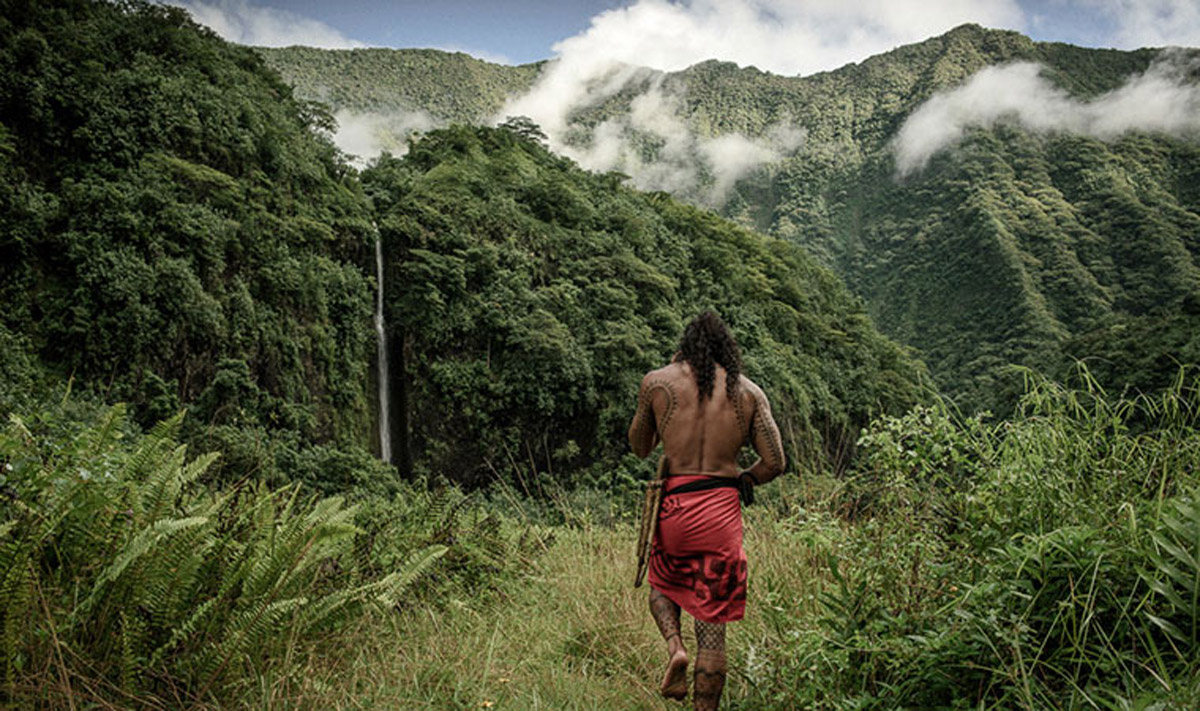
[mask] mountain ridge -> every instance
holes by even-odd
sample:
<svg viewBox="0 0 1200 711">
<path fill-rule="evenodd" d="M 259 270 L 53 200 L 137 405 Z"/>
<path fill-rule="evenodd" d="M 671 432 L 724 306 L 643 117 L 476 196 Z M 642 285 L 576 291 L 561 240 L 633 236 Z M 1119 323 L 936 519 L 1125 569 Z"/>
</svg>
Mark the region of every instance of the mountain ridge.
<svg viewBox="0 0 1200 711">
<path fill-rule="evenodd" d="M 968 408 L 1004 411 L 1013 403 L 1003 384 L 1009 363 L 1061 374 L 1076 357 L 1147 363 L 1153 354 L 1130 354 L 1121 329 L 1154 330 L 1144 319 L 1191 319 L 1182 306 L 1196 298 L 1199 205 L 1187 176 L 1196 176 L 1200 156 L 1191 138 L 1135 131 L 1102 139 L 1061 130 L 1030 129 L 1003 113 L 993 124 L 965 125 L 959 138 L 915 174 L 897 178 L 896 149 L 899 131 L 920 107 L 963 86 L 985 68 L 1033 62 L 1044 85 L 1062 93 L 1068 109 L 1110 96 L 1175 57 L 1181 91 L 1195 91 L 1197 50 L 1111 50 L 1034 41 L 1018 32 L 963 25 L 941 35 L 824 72 L 793 78 L 711 59 L 678 72 L 635 72 L 621 89 L 565 111 L 569 131 L 558 138 L 560 147 L 583 163 L 618 149 L 624 158 L 600 166 L 634 175 L 634 183 L 653 189 L 653 180 L 695 173 L 668 190 L 692 202 L 708 203 L 740 223 L 799 244 L 838 273 L 865 300 L 880 329 L 920 352 L 942 390 Z M 719 201 L 710 197 L 722 166 L 706 157 L 727 137 L 741 137 L 748 150 L 760 150 L 766 159 L 736 177 Z M 1109 371 L 1110 388 L 1165 386 L 1167 369 Z M 657 116 L 674 122 L 666 130 L 638 120 L 633 108 L 652 96 Z M 1176 338 L 1163 346 L 1176 359 L 1188 363 L 1197 346 L 1191 338 Z M 800 129 L 804 138 L 793 147 L 771 144 L 772 132 L 784 126 Z M 621 138 L 604 153 L 595 148 L 615 131 Z M 1141 256 L 1121 245 L 1142 240 L 1148 247 Z M 474 120 L 485 121 L 498 111 L 494 100 Z M 268 63 L 280 68 L 282 55 L 267 53 Z M 1164 330 L 1181 336 L 1179 325 Z M 1155 299 L 1173 306 L 1154 308 Z"/>
</svg>

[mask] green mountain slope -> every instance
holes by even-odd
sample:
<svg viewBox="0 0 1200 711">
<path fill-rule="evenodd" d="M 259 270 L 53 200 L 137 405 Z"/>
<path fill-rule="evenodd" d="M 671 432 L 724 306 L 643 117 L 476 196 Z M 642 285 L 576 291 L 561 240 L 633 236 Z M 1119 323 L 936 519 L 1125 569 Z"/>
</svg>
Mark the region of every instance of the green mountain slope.
<svg viewBox="0 0 1200 711">
<path fill-rule="evenodd" d="M 189 405 L 192 436 L 227 452 L 222 464 L 233 474 L 273 472 L 276 460 L 312 457 L 308 467 L 290 466 L 290 474 L 315 473 L 328 451 L 310 445 L 366 451 L 372 419 L 367 372 L 375 349 L 371 320 L 373 290 L 360 262 L 371 257 L 369 204 L 333 146 L 310 130 L 313 117 L 257 54 L 198 29 L 182 11 L 158 5 L 67 1 L 8 3 L 0 27 L 0 286 L 0 331 L 25 354 L 6 347 L 3 361 L 38 363 L 102 399 L 132 401 L 141 423 L 153 422 Z M 14 387 L 0 405 L 5 411 L 30 392 Z"/>
<path fill-rule="evenodd" d="M 1106 368 L 1122 349 L 1102 334 L 1121 331 L 1132 321 L 1158 332 L 1158 318 L 1192 319 L 1200 274 L 1194 261 L 1200 240 L 1200 213 L 1188 177 L 1200 169 L 1200 151 L 1195 143 L 1137 133 L 1110 143 L 1080 136 L 1034 133 L 1012 125 L 972 130 L 963 143 L 937 156 L 925 170 L 903 181 L 896 178 L 891 142 L 904 119 L 934 92 L 956 84 L 984 66 L 1018 60 L 1042 63 L 1048 78 L 1081 99 L 1112 90 L 1150 65 L 1153 52 L 1119 52 L 1034 43 L 1017 34 L 964 27 L 940 38 L 809 79 L 809 94 L 781 103 L 810 131 L 807 148 L 741 189 L 725 209 L 769 232 L 799 242 L 831 264 L 868 303 L 873 319 L 883 331 L 917 348 L 944 389 L 968 406 L 1007 409 L 1015 383 L 1002 378 L 1004 365 L 1015 362 L 1053 371 L 1064 369 L 1068 357 L 1097 358 L 1109 387 L 1161 388 L 1174 373 L 1175 362 L 1146 370 L 1146 361 L 1168 352 L 1170 361 L 1195 362 L 1196 348 L 1178 337 L 1155 339 L 1147 352 L 1124 359 L 1129 367 Z"/>
<path fill-rule="evenodd" d="M 258 48 L 269 65 L 277 69 L 285 81 L 294 86 L 299 95 L 324 102 L 334 107 L 364 112 L 401 112 L 424 111 L 437 120 L 460 123 L 476 123 L 486 120 L 501 109 L 508 96 L 529 90 L 539 73 L 541 64 L 531 64 L 514 67 L 492 64 L 461 53 L 449 53 L 437 50 L 411 50 L 399 51 L 384 49 L 326 50 L 304 47 Z"/>
<path fill-rule="evenodd" d="M 831 273 L 788 242 L 766 238 L 662 194 L 645 194 L 620 186 L 620 176 L 589 174 L 515 130 L 460 127 L 430 133 L 401 160 L 388 158 L 364 175 L 378 208 L 389 272 L 389 319 L 405 361 L 397 399 L 412 403 L 412 457 L 419 468 L 454 472 L 465 479 L 486 478 L 514 468 L 550 471 L 591 465 L 599 484 L 618 474 L 633 398 L 642 374 L 670 359 L 685 322 L 705 307 L 720 310 L 742 342 L 748 374 L 770 392 L 791 452 L 846 457 L 858 430 L 872 414 L 916 402 L 918 370 L 901 350 L 874 330 L 858 302 Z"/>
<path fill-rule="evenodd" d="M 405 442 L 399 467 L 474 483 L 516 471 L 576 475 L 589 467 L 603 485 L 634 473 L 623 438 L 640 376 L 668 358 L 686 320 L 707 306 L 722 310 L 747 348 L 747 371 L 773 393 L 793 454 L 829 455 L 844 463 L 859 429 L 874 412 L 900 409 L 918 398 L 919 365 L 872 327 L 858 299 L 793 245 L 758 235 L 710 213 L 621 186 L 621 176 L 589 174 L 543 148 L 525 127 L 434 132 L 402 160 L 387 159 L 360 179 L 325 136 L 323 110 L 298 100 L 255 51 L 223 42 L 175 9 L 151 4 L 68 1 L 17 4 L 0 26 L 0 298 L 0 411 L 24 409 L 68 379 L 91 401 L 128 401 L 143 426 L 187 407 L 185 439 L 223 454 L 214 476 L 296 478 L 328 491 L 381 483 L 388 476 L 368 455 L 376 429 L 373 313 L 375 220 L 386 252 L 398 441 Z"/>
<path fill-rule="evenodd" d="M 834 269 L 865 301 L 879 329 L 919 350 L 940 387 L 966 407 L 1006 410 L 1012 402 L 1003 367 L 1016 362 L 1054 372 L 1078 357 L 1093 358 L 1109 387 L 1158 388 L 1172 375 L 1175 361 L 1196 361 L 1197 345 L 1192 338 L 1199 281 L 1195 259 L 1200 237 L 1200 206 L 1196 189 L 1200 160 L 1196 142 L 1136 133 L 1111 141 L 1061 133 L 1037 133 L 1009 124 L 970 130 L 962 143 L 937 155 L 924 170 L 903 180 L 897 177 L 893 141 L 907 117 L 936 93 L 958 86 L 981 68 L 1017 61 L 1039 62 L 1047 79 L 1079 100 L 1096 98 L 1148 69 L 1159 55 L 1153 50 L 1122 52 L 1034 42 L 1017 33 L 964 26 L 941 36 L 832 71 L 806 77 L 785 77 L 721 62 L 706 62 L 670 75 L 647 73 L 610 99 L 574 112 L 575 142 L 587 146 L 591 129 L 606 119 L 627 114 L 637 94 L 654 84 L 683 107 L 681 118 L 695 136 L 763 136 L 781 124 L 802 128 L 807 138 L 800 148 L 738 182 L 720 211 L 741 223 L 798 244 Z M 448 82 L 415 99 L 431 112 L 460 88 Z M 391 82 L 405 85 L 406 51 L 395 51 Z M 358 80 L 355 74 L 325 73 L 330 87 Z M 273 53 L 268 59 L 287 74 L 285 56 Z M 516 68 L 495 67 L 519 86 Z M 657 144 L 643 140 L 641 149 L 652 160 Z"/>
</svg>

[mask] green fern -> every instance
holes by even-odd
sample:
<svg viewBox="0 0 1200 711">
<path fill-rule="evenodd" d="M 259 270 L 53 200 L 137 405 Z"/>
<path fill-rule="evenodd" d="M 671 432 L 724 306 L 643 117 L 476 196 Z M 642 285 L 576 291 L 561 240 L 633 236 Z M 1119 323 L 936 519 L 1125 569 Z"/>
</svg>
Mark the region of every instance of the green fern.
<svg viewBox="0 0 1200 711">
<path fill-rule="evenodd" d="M 449 549 L 444 546 L 434 545 L 413 553 L 400 569 L 390 574 L 378 583 L 379 591 L 375 599 L 385 606 L 392 607 L 396 606 L 418 578 L 429 570 L 437 560 L 444 556 Z"/>
<path fill-rule="evenodd" d="M 159 668 L 162 664 L 166 654 L 188 639 L 193 637 L 201 627 L 202 622 L 209 616 L 217 602 L 217 598 L 212 598 L 201 603 L 180 623 L 172 627 L 166 641 L 152 651 L 147 666 L 151 669 Z"/>
<path fill-rule="evenodd" d="M 0 460 L 14 463 L 10 478 L 20 495 L 2 506 L 7 519 L 0 523 L 0 660 L 10 692 L 32 671 L 85 678 L 102 673 L 128 693 L 184 693 L 186 702 L 212 703 L 263 671 L 264 662 L 285 658 L 287 646 L 314 633 L 347 625 L 369 608 L 391 610 L 421 594 L 435 567 L 448 572 L 440 584 L 473 576 L 487 580 L 505 565 L 511 553 L 545 537 L 524 537 L 511 545 L 498 518 L 481 514 L 462 493 L 449 487 L 374 504 L 370 512 L 339 497 L 313 498 L 294 485 L 275 489 L 255 482 L 221 494 L 208 491 L 199 483 L 217 456 L 192 457 L 174 439 L 181 417 L 170 418 L 144 435 L 125 438 L 125 410 L 118 405 L 65 442 L 39 440 L 38 429 L 15 417 L 0 435 Z M 68 655 L 57 654 L 48 641 L 50 624 Z"/>
<path fill-rule="evenodd" d="M 0 563 L 4 564 L 0 578 L 0 611 L 3 615 L 2 626 L 3 661 L 6 685 L 11 688 L 15 680 L 20 648 L 26 624 L 32 612 L 31 608 L 33 583 L 27 549 L 17 544 L 9 544 L 0 549 Z"/>
</svg>

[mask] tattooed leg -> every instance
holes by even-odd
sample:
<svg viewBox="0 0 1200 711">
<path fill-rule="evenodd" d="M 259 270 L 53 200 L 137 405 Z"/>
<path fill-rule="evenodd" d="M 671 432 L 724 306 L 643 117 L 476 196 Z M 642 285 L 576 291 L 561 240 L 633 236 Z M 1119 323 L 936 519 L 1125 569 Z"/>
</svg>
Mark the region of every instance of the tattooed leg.
<svg viewBox="0 0 1200 711">
<path fill-rule="evenodd" d="M 696 620 L 695 624 L 698 652 L 694 675 L 694 707 L 696 711 L 714 711 L 718 708 L 726 677 L 725 636 L 725 623 L 714 624 Z"/>
<path fill-rule="evenodd" d="M 680 607 L 658 590 L 650 589 L 650 610 L 668 646 L 668 665 L 660 689 L 661 695 L 668 698 L 685 699 L 687 694 L 687 674 L 688 658 L 680 634 Z"/>
</svg>

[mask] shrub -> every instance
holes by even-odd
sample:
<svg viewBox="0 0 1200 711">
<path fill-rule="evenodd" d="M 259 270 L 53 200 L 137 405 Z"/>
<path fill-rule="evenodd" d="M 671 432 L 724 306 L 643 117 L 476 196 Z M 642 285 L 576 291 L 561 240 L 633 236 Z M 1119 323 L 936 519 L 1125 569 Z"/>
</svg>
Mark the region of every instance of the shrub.
<svg viewBox="0 0 1200 711">
<path fill-rule="evenodd" d="M 393 607 L 413 584 L 449 548 L 431 543 L 411 550 L 386 569 L 364 573 L 347 564 L 358 529 L 353 522 L 358 509 L 339 499 L 304 496 L 296 484 L 272 490 L 261 484 L 217 492 L 195 484 L 217 455 L 190 456 L 174 439 L 182 416 L 161 423 L 145 436 L 133 435 L 121 405 L 69 438 L 46 434 L 38 416 L 13 419 L 0 436 L 0 466 L 3 470 L 0 533 L 0 662 L 11 699 L 80 694 L 103 698 L 119 687 L 121 696 L 148 694 L 208 703 L 243 690 L 267 664 L 282 660 L 287 647 L 317 630 L 337 627 L 366 606 Z"/>
</svg>

